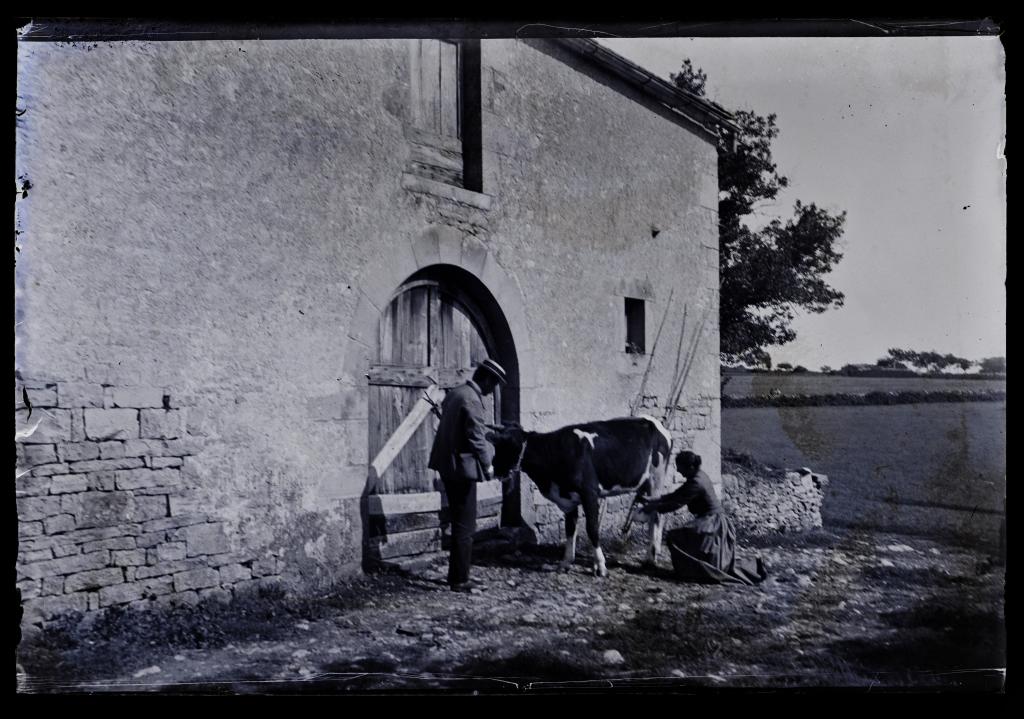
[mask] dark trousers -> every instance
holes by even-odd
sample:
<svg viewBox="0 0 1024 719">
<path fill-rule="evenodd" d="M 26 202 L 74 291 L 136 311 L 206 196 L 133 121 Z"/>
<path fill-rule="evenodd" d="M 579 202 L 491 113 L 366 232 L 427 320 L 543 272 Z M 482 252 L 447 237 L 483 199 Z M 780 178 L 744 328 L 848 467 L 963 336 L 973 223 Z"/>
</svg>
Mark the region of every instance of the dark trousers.
<svg viewBox="0 0 1024 719">
<path fill-rule="evenodd" d="M 476 483 L 459 478 L 442 478 L 448 502 L 448 510 L 451 523 L 451 544 L 448 577 L 448 583 L 452 585 L 468 581 L 472 558 L 473 536 L 476 530 L 477 494 Z"/>
</svg>

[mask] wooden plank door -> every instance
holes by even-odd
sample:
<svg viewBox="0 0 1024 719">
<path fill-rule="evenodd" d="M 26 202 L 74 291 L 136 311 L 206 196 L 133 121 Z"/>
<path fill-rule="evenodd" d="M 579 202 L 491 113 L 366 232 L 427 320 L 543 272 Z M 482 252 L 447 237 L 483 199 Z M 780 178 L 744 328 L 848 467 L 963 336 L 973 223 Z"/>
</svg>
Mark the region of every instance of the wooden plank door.
<svg viewBox="0 0 1024 719">
<path fill-rule="evenodd" d="M 417 281 L 405 286 L 388 305 L 380 320 L 379 361 L 369 369 L 369 456 L 373 459 L 429 385 L 435 383 L 445 390 L 462 383 L 471 376 L 474 366 L 489 355 L 483 333 L 471 318 L 469 310 L 454 300 L 434 281 Z M 431 415 L 417 430 L 370 492 L 376 494 L 428 492 L 436 490 L 435 473 L 427 467 L 438 420 Z M 484 397 L 487 416 L 493 419 L 499 418 L 500 396 Z"/>
</svg>

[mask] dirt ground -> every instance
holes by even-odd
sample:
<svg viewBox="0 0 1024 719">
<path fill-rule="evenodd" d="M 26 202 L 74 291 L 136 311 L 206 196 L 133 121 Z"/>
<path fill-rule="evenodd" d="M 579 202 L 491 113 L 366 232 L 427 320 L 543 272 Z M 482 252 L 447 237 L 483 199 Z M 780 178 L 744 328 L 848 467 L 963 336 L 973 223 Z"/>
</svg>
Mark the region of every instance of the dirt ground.
<svg viewBox="0 0 1024 719">
<path fill-rule="evenodd" d="M 555 571 L 560 548 L 495 544 L 478 549 L 474 577 L 488 583 L 485 591 L 468 595 L 447 591 L 443 561 L 407 576 L 377 575 L 358 578 L 320 598 L 299 600 L 267 595 L 229 606 L 206 604 L 158 617 L 119 612 L 89 626 L 72 622 L 31 639 L 19 652 L 22 692 L 157 692 L 201 694 L 387 692 L 521 693 L 616 690 L 663 691 L 744 687 L 847 687 L 1000 691 L 1005 678 L 1004 569 L 982 552 L 915 537 L 851 531 L 818 531 L 755 541 L 744 553 L 760 552 L 769 567 L 770 579 L 756 587 L 686 584 L 671 579 L 667 551 L 657 571 L 641 569 L 639 545 L 609 556 L 610 577 L 600 579 L 590 574 L 590 554 L 581 547 L 576 565 L 567 573 Z"/>
</svg>

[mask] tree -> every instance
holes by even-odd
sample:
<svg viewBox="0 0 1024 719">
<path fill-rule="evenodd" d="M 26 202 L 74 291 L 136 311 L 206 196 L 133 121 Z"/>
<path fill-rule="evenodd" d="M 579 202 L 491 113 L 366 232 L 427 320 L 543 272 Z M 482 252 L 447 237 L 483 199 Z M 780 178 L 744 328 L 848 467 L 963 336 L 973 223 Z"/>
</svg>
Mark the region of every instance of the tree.
<svg viewBox="0 0 1024 719">
<path fill-rule="evenodd" d="M 771 153 L 771 142 L 779 133 L 774 113 L 766 116 L 743 110 L 733 113 L 738 127 L 734 135 L 721 137 L 719 149 L 720 352 L 725 360 L 764 365 L 765 348 L 790 342 L 797 336 L 791 325 L 797 310 L 819 313 L 843 306 L 844 295 L 827 284 L 823 279 L 843 256 L 836 248 L 843 231 L 846 212 L 835 215 L 814 205 L 796 201 L 790 220 L 773 219 L 761 229 L 753 230 L 747 221 L 760 206 L 775 199 L 782 188 L 788 187 L 788 178 L 779 174 Z M 704 98 L 706 75 L 687 58 L 672 79 L 679 88 Z"/>
<path fill-rule="evenodd" d="M 824 374 L 830 374 L 833 370 L 830 366 L 826 365 L 820 367 L 820 372 Z"/>
<path fill-rule="evenodd" d="M 779 364 L 775 367 L 780 370 L 788 371 L 793 369 L 793 366 L 789 363 L 784 362 Z"/>
<path fill-rule="evenodd" d="M 908 369 L 906 364 L 891 357 L 885 357 L 877 360 L 876 366 L 884 368 L 895 369 Z"/>
<path fill-rule="evenodd" d="M 1006 373 L 1006 357 L 993 357 L 991 358 L 986 358 L 980 361 L 980 371 L 983 373 Z"/>
<path fill-rule="evenodd" d="M 878 361 L 879 366 L 890 366 L 881 364 L 887 362 L 894 364 L 906 363 L 927 372 L 941 372 L 947 368 L 958 367 L 965 372 L 977 363 L 971 360 L 948 353 L 944 355 L 934 350 L 922 352 L 896 348 L 891 348 L 887 351 L 889 356 Z"/>
</svg>

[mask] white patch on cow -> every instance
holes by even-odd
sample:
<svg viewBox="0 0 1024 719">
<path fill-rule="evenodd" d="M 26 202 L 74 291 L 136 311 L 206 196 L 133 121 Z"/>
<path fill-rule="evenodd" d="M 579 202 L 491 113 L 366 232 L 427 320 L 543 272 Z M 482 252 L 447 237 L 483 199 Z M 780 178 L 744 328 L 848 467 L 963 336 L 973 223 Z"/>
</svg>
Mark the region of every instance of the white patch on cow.
<svg viewBox="0 0 1024 719">
<path fill-rule="evenodd" d="M 579 429 L 574 429 L 573 432 L 583 441 L 588 441 L 592 449 L 594 448 L 594 440 L 598 437 L 598 433 L 591 433 L 585 432 Z"/>
<path fill-rule="evenodd" d="M 640 418 L 645 419 L 653 423 L 655 427 L 663 436 L 671 448 L 672 438 L 671 434 L 662 424 L 659 420 L 649 415 L 639 415 Z"/>
</svg>

